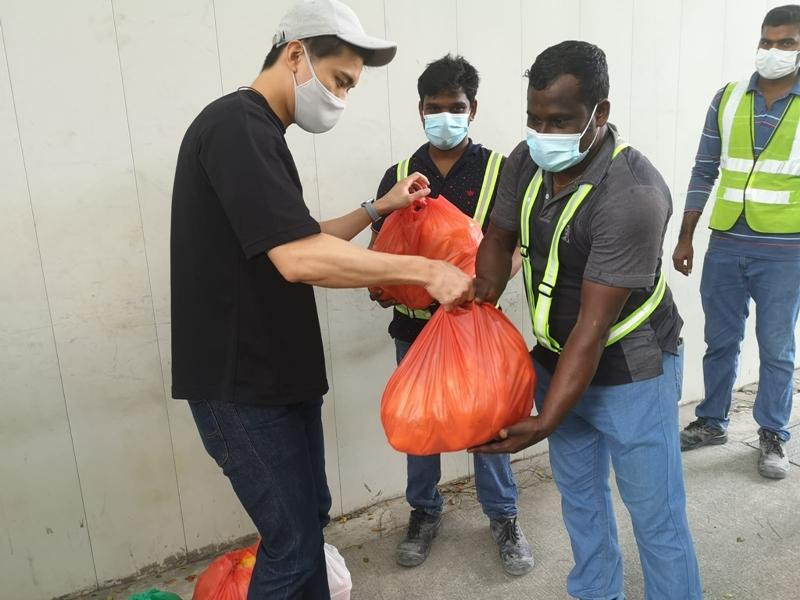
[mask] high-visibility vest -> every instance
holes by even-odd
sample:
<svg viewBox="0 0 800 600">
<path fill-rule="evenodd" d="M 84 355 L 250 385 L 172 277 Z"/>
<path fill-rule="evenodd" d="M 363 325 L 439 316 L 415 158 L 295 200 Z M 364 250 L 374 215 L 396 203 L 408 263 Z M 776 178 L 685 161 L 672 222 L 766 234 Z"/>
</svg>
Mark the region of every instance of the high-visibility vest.
<svg viewBox="0 0 800 600">
<path fill-rule="evenodd" d="M 732 228 L 743 212 L 750 228 L 760 233 L 800 233 L 800 137 L 797 132 L 800 121 L 800 102 L 792 95 L 777 127 L 757 160 L 754 156 L 754 104 L 755 92 L 748 92 L 749 81 L 727 84 L 722 96 L 718 113 L 718 125 L 721 138 L 720 174 L 715 186 L 715 201 L 710 222 L 711 229 L 725 231 Z"/>
<path fill-rule="evenodd" d="M 488 211 L 498 178 L 502 161 L 504 157 L 501 153 L 491 150 L 486 166 L 482 184 L 475 210 L 472 218 L 482 227 L 488 215 Z M 409 317 L 424 320 L 429 320 L 433 313 L 427 309 L 413 309 L 398 303 L 394 308 L 399 312 Z M 398 163 L 396 173 L 397 182 L 409 176 L 409 166 L 411 158 L 402 160 Z"/>
<path fill-rule="evenodd" d="M 534 290 L 533 266 L 529 250 L 531 242 L 531 219 L 535 202 L 542 184 L 543 177 L 541 169 L 537 169 L 523 197 L 520 226 L 520 249 L 523 259 L 523 274 L 527 298 L 537 343 L 554 352 L 561 353 L 562 347 L 550 334 L 549 320 L 552 302 L 553 291 L 556 285 L 560 266 L 559 257 L 559 245 L 563 232 L 593 188 L 591 184 L 582 184 L 569 198 L 559 218 L 552 238 L 544 274 L 538 288 L 538 295 Z M 638 308 L 611 328 L 606 347 L 614 344 L 646 322 L 662 301 L 666 290 L 666 280 L 662 270 L 651 296 Z M 617 157 L 629 144 L 619 141 L 613 152 L 612 159 Z"/>
</svg>

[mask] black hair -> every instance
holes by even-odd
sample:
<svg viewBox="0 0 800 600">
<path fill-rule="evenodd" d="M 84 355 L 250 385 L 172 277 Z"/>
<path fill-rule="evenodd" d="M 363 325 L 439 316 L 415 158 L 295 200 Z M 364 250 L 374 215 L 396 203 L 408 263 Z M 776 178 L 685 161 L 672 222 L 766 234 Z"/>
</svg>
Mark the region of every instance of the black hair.
<svg viewBox="0 0 800 600">
<path fill-rule="evenodd" d="M 418 80 L 417 87 L 421 102 L 427 96 L 434 96 L 444 91 L 456 93 L 463 90 L 470 103 L 474 101 L 477 94 L 479 83 L 479 73 L 462 55 L 453 56 L 449 53 L 443 57 L 428 64 Z"/>
<path fill-rule="evenodd" d="M 569 73 L 578 79 L 580 86 L 580 99 L 590 110 L 599 102 L 607 98 L 609 93 L 609 80 L 607 63 L 605 54 L 598 46 L 582 41 L 565 41 L 554 46 L 549 47 L 539 54 L 527 74 L 529 81 L 529 86 L 537 90 L 543 90 L 559 77 Z"/>
<path fill-rule="evenodd" d="M 772 8 L 766 15 L 762 24 L 762 28 L 767 26 L 774 27 L 785 25 L 794 25 L 800 27 L 800 5 L 793 4 Z"/>
<path fill-rule="evenodd" d="M 345 47 L 349 48 L 358 55 L 366 62 L 372 57 L 373 51 L 357 47 L 344 41 L 333 35 L 325 35 L 307 38 L 301 41 L 305 43 L 309 53 L 313 58 L 317 59 L 339 55 Z M 267 55 L 262 66 L 262 71 L 272 67 L 277 61 L 281 53 L 285 47 L 285 43 L 278 46 L 273 46 Z"/>
</svg>

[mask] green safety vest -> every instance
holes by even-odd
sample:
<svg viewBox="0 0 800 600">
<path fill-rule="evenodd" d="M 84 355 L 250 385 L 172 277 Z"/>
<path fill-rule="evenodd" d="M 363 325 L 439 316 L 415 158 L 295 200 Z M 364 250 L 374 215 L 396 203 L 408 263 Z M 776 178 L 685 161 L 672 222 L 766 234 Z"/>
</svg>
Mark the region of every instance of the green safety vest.
<svg viewBox="0 0 800 600">
<path fill-rule="evenodd" d="M 482 184 L 473 218 L 482 228 L 485 221 L 498 178 L 503 157 L 502 153 L 491 151 L 485 170 Z M 401 313 L 412 318 L 427 320 L 431 319 L 432 313 L 429 309 L 413 309 L 398 303 L 394 308 Z M 398 162 L 396 173 L 397 182 L 409 175 L 410 158 Z"/>
<path fill-rule="evenodd" d="M 563 232 L 593 188 L 592 184 L 583 184 L 572 194 L 560 216 L 553 235 L 543 278 L 538 287 L 538 298 L 534 290 L 533 267 L 529 251 L 531 240 L 531 218 L 535 202 L 542 184 L 543 177 L 541 169 L 537 169 L 524 195 L 521 212 L 520 242 L 523 261 L 523 273 L 527 298 L 535 335 L 538 343 L 553 352 L 560 353 L 563 347 L 550 335 L 549 319 L 552 302 L 552 294 L 557 282 L 559 270 L 559 245 Z M 666 288 L 666 280 L 662 270 L 652 294 L 642 305 L 621 321 L 612 327 L 606 346 L 614 344 L 643 324 L 652 314 L 662 301 Z M 612 160 L 627 147 L 627 143 L 619 142 L 613 151 Z"/>
<path fill-rule="evenodd" d="M 800 121 L 800 102 L 793 96 L 765 148 L 756 160 L 754 156 L 754 92 L 748 92 L 749 81 L 727 84 L 722 96 L 718 113 L 718 126 L 721 138 L 720 173 L 715 189 L 715 201 L 710 222 L 711 229 L 725 231 L 732 228 L 743 212 L 750 228 L 759 233 L 800 233 L 800 137 L 797 132 Z"/>
</svg>

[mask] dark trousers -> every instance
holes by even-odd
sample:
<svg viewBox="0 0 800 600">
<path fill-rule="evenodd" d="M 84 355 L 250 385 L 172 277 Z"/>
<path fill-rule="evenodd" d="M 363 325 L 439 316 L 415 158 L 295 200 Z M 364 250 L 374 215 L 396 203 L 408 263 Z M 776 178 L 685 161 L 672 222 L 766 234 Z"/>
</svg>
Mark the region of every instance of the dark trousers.
<svg viewBox="0 0 800 600">
<path fill-rule="evenodd" d="M 222 469 L 262 537 L 247 600 L 330 600 L 321 529 L 328 523 L 331 499 L 325 475 L 323 433 L 321 418 L 322 399 L 300 404 L 280 406 L 258 406 L 208 401 L 190 402 L 191 409 L 206 450 Z"/>
</svg>

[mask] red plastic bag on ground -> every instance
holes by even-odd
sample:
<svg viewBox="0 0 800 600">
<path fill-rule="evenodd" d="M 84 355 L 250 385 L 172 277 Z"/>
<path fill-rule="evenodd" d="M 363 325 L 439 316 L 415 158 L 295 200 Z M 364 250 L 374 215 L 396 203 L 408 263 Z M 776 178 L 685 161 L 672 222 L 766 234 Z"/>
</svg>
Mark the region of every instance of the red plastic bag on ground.
<svg viewBox="0 0 800 600">
<path fill-rule="evenodd" d="M 467 216 L 443 197 L 421 199 L 405 209 L 397 210 L 387 218 L 373 246 L 374 251 L 405 255 L 417 255 L 432 259 L 447 261 L 461 269 L 470 276 L 474 276 L 476 253 L 483 235 L 479 224 Z M 422 286 L 391 285 L 378 288 L 383 292 L 382 299 L 393 300 L 414 309 L 425 309 L 435 301 Z"/>
<path fill-rule="evenodd" d="M 501 311 L 488 304 L 468 304 L 449 312 L 439 309 L 423 330 L 387 384 L 381 404 L 381 419 L 389 442 L 395 450 L 414 455 L 427 455 L 462 450 L 492 440 L 501 429 L 531 414 L 535 381 L 535 372 L 524 340 L 515 327 Z"/>
<path fill-rule="evenodd" d="M 246 600 L 258 549 L 258 542 L 250 547 L 228 553 L 215 559 L 198 579 L 194 591 L 192 600 Z"/>
</svg>

